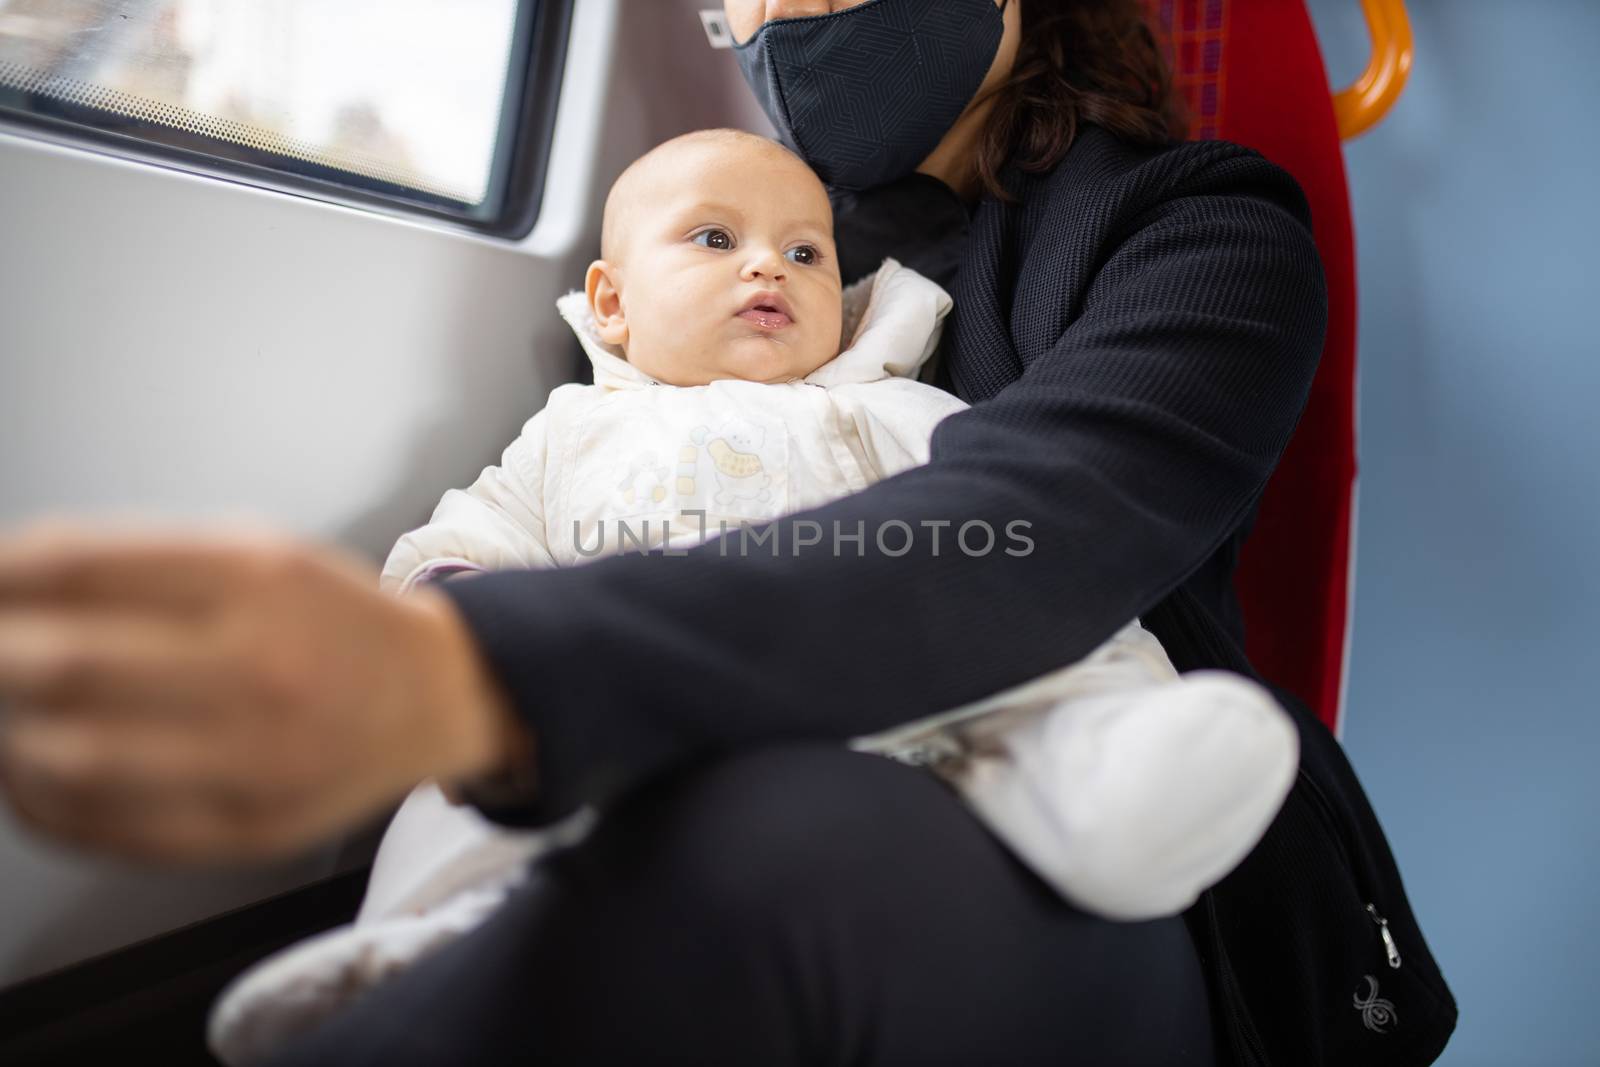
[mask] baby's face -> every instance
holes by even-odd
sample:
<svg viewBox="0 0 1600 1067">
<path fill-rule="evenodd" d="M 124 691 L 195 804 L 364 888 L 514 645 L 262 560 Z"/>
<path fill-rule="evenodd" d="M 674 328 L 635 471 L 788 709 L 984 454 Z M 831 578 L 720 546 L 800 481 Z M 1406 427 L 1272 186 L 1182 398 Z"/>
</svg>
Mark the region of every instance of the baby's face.
<svg viewBox="0 0 1600 1067">
<path fill-rule="evenodd" d="M 841 326 L 841 282 L 833 243 L 831 208 L 823 185 L 803 162 L 774 146 L 727 140 L 674 145 L 636 181 L 618 190 L 632 195 L 618 207 L 611 261 L 603 260 L 591 267 L 589 293 L 602 339 L 624 347 L 629 362 L 664 383 L 689 386 L 728 378 L 773 383 L 804 377 L 839 354 Z M 596 284 L 597 269 L 606 279 Z"/>
</svg>

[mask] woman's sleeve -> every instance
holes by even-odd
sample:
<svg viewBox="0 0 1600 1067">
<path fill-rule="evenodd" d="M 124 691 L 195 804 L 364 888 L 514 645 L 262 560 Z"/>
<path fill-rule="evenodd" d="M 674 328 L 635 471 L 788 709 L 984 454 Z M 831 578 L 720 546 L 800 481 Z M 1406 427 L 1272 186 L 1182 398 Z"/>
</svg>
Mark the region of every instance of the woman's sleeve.
<svg viewBox="0 0 1600 1067">
<path fill-rule="evenodd" d="M 771 523 L 764 541 L 732 534 L 678 557 L 621 557 L 566 571 L 472 577 L 447 587 L 538 740 L 540 799 L 523 812 L 491 812 L 504 822 L 544 823 L 585 802 L 602 802 L 663 769 L 737 747 L 801 738 L 839 740 L 871 733 L 971 701 L 1083 657 L 1127 621 L 1154 606 L 1211 555 L 1250 512 L 1299 418 L 1320 353 L 1326 316 L 1324 281 L 1297 185 L 1268 162 L 1234 157 L 1211 171 L 1199 167 L 1177 190 L 1127 221 L 1060 340 L 999 394 L 941 422 L 933 436 L 931 461 L 841 501 Z"/>
<path fill-rule="evenodd" d="M 501 465 L 486 467 L 468 489 L 446 491 L 426 525 L 402 535 L 387 557 L 380 578 L 380 588 L 401 596 L 420 582 L 437 581 L 463 572 L 555 567 L 548 544 L 543 505 L 543 477 L 546 451 L 547 415 L 543 410 L 527 422 L 516 440 L 503 451 Z"/>
</svg>

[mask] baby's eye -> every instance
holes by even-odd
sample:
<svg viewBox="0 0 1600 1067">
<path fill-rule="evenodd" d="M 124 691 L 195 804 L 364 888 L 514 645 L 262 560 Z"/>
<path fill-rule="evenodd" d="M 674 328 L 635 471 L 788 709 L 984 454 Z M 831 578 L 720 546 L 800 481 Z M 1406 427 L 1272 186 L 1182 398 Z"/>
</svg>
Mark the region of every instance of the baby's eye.
<svg viewBox="0 0 1600 1067">
<path fill-rule="evenodd" d="M 734 246 L 734 239 L 727 231 L 713 228 L 698 232 L 690 239 L 695 243 L 717 250 L 731 250 Z"/>
<path fill-rule="evenodd" d="M 803 245 L 789 250 L 786 255 L 791 261 L 801 265 L 815 265 L 821 260 L 821 254 L 814 246 Z"/>
</svg>

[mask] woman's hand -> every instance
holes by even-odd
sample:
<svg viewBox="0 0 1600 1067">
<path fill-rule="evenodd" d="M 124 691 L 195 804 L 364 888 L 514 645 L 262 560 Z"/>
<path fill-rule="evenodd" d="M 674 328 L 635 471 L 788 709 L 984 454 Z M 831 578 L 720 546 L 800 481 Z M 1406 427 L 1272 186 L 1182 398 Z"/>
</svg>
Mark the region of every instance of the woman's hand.
<svg viewBox="0 0 1600 1067">
<path fill-rule="evenodd" d="M 446 781 L 488 772 L 504 757 L 519 729 L 455 609 L 441 593 L 425 589 L 402 601 L 378 592 L 375 572 L 342 554 L 268 534 L 237 532 L 204 537 L 157 532 L 112 533 L 53 523 L 0 537 L 0 788 L 22 820 L 44 832 L 96 849 L 147 859 L 190 861 L 265 858 L 306 847 L 375 813 L 425 777 Z"/>
</svg>

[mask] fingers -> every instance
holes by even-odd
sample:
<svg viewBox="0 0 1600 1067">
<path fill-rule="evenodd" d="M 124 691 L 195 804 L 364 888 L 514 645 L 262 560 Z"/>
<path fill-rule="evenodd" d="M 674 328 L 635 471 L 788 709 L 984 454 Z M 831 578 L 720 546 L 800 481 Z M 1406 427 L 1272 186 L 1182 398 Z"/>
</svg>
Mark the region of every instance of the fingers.
<svg viewBox="0 0 1600 1067">
<path fill-rule="evenodd" d="M 230 809 L 185 798 L 98 799 L 68 793 L 27 787 L 25 780 L 0 775 L 0 788 L 19 820 L 34 833 L 87 851 L 141 861 L 190 864 L 256 857 L 265 859 L 272 851 L 249 847 L 252 839 Z"/>
<path fill-rule="evenodd" d="M 358 820 L 429 773 L 464 774 L 481 762 L 479 731 L 457 729 L 461 699 L 480 703 L 475 648 L 425 609 L 381 595 L 369 564 L 338 551 L 248 532 L 201 536 L 123 529 L 108 532 L 56 525 L 0 534 L 0 785 L 25 823 L 87 847 L 158 859 L 265 856 L 305 846 Z"/>
<path fill-rule="evenodd" d="M 214 740 L 186 723 L 133 720 L 91 709 L 78 709 L 72 714 L 58 714 L 21 707 L 13 709 L 0 724 L 0 761 L 9 777 L 26 781 L 35 789 L 50 792 L 72 792 L 87 798 L 113 796 L 125 799 L 183 792 L 210 792 L 223 796 L 231 785 L 216 757 Z"/>
<path fill-rule="evenodd" d="M 216 526 L 201 535 L 145 523 L 94 527 L 52 520 L 13 530 L 0 530 L 0 604 L 39 601 L 65 605 L 100 605 L 121 603 L 181 611 L 203 610 L 244 580 L 269 581 L 274 570 L 292 565 L 294 553 L 288 542 L 272 534 L 235 527 Z"/>
<path fill-rule="evenodd" d="M 8 608 L 0 603 L 0 699 L 28 705 L 56 708 L 80 705 L 178 710 L 196 707 L 219 688 L 219 675 L 225 670 L 200 627 L 184 621 L 109 611 L 66 611 L 48 608 Z"/>
<path fill-rule="evenodd" d="M 18 820 L 36 831 L 85 848 L 153 858 L 184 852 L 200 844 L 197 838 L 221 832 L 221 827 L 196 825 L 197 816 L 213 824 L 222 818 L 222 807 L 172 803 L 185 796 L 147 778 L 152 768 L 134 769 L 150 757 L 124 753 L 114 758 L 93 732 L 82 729 L 82 719 L 65 720 L 21 714 L 12 716 L 0 734 L 0 788 Z M 164 816 L 160 838 L 148 839 L 158 812 Z"/>
<path fill-rule="evenodd" d="M 20 821 L 36 831 L 86 849 L 137 859 L 168 862 L 271 857 L 304 842 L 307 836 L 284 814 L 295 806 L 286 799 L 276 806 L 234 790 L 231 783 L 218 777 L 206 741 L 177 726 L 161 731 L 121 728 L 117 719 L 86 712 L 77 716 L 16 715 L 0 729 L 0 790 Z"/>
</svg>

